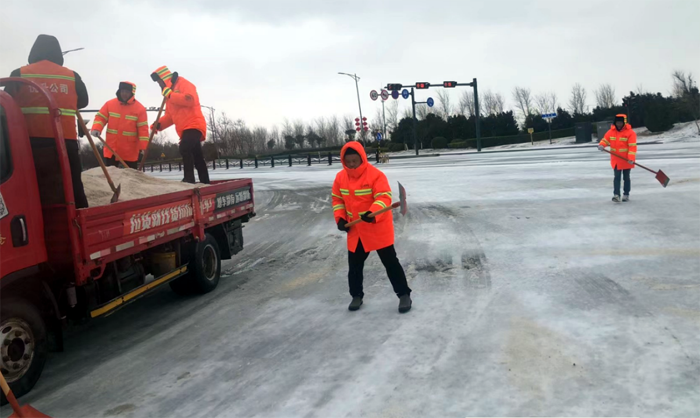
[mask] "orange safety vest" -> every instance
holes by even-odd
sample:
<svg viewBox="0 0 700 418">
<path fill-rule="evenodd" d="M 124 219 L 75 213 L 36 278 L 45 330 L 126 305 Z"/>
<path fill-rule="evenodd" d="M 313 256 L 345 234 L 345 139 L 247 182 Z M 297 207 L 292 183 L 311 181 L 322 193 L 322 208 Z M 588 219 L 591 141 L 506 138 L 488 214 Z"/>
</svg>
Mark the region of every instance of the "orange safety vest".
<svg viewBox="0 0 700 418">
<path fill-rule="evenodd" d="M 106 143 L 126 162 L 138 161 L 139 151 L 147 148 L 149 139 L 147 115 L 145 107 L 133 96 L 125 103 L 116 98 L 105 103 L 95 117 L 91 130 L 102 131 L 107 124 Z M 111 158 L 114 154 L 105 146 L 103 150 L 105 158 Z M 129 82 L 121 82 L 132 86 L 132 94 L 135 94 L 136 86 Z"/>
<path fill-rule="evenodd" d="M 360 219 L 360 215 L 368 211 L 375 212 L 392 204 L 392 194 L 386 175 L 368 162 L 363 146 L 358 142 L 353 141 L 346 144 L 341 151 L 341 159 L 344 169 L 337 174 L 332 189 L 332 202 L 334 215 L 336 223 L 342 218 L 349 222 Z M 379 250 L 394 244 L 394 229 L 392 212 L 388 211 L 376 217 L 376 223 L 361 222 L 351 227 L 347 235 L 348 250 L 355 253 L 360 239 L 366 252 Z M 344 159 L 346 151 L 351 148 L 358 152 L 363 162 L 357 169 L 350 169 L 345 166 Z"/>
<path fill-rule="evenodd" d="M 20 68 L 21 77 L 35 82 L 44 87 L 53 97 L 61 112 L 61 125 L 65 139 L 77 140 L 76 115 L 78 99 L 75 84 L 75 75 L 73 71 L 47 60 L 43 60 Z M 51 127 L 52 118 L 49 112 L 48 104 L 43 95 L 34 88 L 26 85 L 21 85 L 14 97 L 26 119 L 28 133 L 30 137 L 53 138 L 54 134 Z"/>
<path fill-rule="evenodd" d="M 202 112 L 196 87 L 190 82 L 182 77 L 178 78 L 175 86 L 172 86 L 172 74 L 166 65 L 158 68 L 155 72 L 166 84 L 164 91 L 167 98 L 166 102 L 165 113 L 161 118 L 159 122 L 160 130 L 164 130 L 174 124 L 178 136 L 182 138 L 184 130 L 195 129 L 202 133 L 201 141 L 206 140 L 207 130 L 206 121 Z"/>
<path fill-rule="evenodd" d="M 621 131 L 618 131 L 614 123 L 598 145 L 605 146 L 610 146 L 610 152 L 616 155 L 611 155 L 611 165 L 613 169 L 623 170 L 628 169 L 633 169 L 635 166 L 627 161 L 636 161 L 637 145 L 637 137 L 630 124 L 626 123 Z M 625 115 L 616 115 L 626 117 Z"/>
</svg>

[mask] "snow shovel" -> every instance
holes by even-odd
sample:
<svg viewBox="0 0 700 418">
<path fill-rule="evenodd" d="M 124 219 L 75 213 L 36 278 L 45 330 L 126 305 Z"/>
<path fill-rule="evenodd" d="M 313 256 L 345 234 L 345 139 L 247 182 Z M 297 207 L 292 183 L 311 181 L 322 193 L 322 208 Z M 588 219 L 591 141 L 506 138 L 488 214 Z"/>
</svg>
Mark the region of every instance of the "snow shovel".
<svg viewBox="0 0 700 418">
<path fill-rule="evenodd" d="M 99 136 L 97 136 L 97 140 L 98 139 L 107 147 L 110 152 L 112 152 L 116 159 L 122 164 L 124 168 L 128 168 L 128 166 L 120 156 L 114 151 L 110 145 L 108 145 L 106 141 Z"/>
<path fill-rule="evenodd" d="M 373 213 L 368 216 L 371 218 L 373 218 L 381 214 L 386 212 L 400 207 L 400 212 L 404 217 L 407 212 L 406 193 L 404 187 L 398 182 L 399 186 L 400 198 L 398 202 L 395 202 L 391 205 L 387 207 Z M 345 227 L 348 228 L 361 222 L 362 222 L 362 219 L 358 219 L 348 223 L 346 223 Z"/>
<path fill-rule="evenodd" d="M 664 188 L 669 184 L 670 180 L 669 178 L 662 170 L 654 171 L 634 161 L 634 164 L 652 173 L 656 174 L 656 179 L 661 183 Z M 622 157 L 604 148 L 604 151 L 621 159 L 627 161 L 624 157 Z"/>
<path fill-rule="evenodd" d="M 8 402 L 11 406 L 14 412 L 10 416 L 9 418 L 52 418 L 47 415 L 42 413 L 29 405 L 20 406 L 14 395 L 8 385 L 2 373 L 0 373 L 0 385 L 4 394 Z"/>
<path fill-rule="evenodd" d="M 115 187 L 113 182 L 99 152 L 96 147 L 89 132 L 80 112 L 76 111 L 78 122 L 89 142 L 98 162 L 100 165 L 106 178 L 111 188 L 114 193 L 109 203 L 114 203 L 118 201 L 121 189 L 121 185 Z"/>
<path fill-rule="evenodd" d="M 139 171 L 143 171 L 143 169 L 148 153 L 148 147 L 153 139 L 156 131 L 157 130 L 153 129 L 150 134 L 147 147 L 144 151 L 141 163 L 138 168 Z M 163 97 L 163 99 L 153 126 L 158 129 L 158 124 L 164 107 L 166 103 L 167 97 Z"/>
</svg>

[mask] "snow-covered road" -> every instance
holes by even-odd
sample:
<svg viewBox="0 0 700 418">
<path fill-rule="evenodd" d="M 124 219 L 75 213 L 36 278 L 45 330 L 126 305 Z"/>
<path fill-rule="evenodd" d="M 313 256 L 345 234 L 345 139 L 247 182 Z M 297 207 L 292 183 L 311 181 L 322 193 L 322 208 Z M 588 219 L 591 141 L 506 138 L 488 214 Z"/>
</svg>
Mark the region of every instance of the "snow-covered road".
<svg viewBox="0 0 700 418">
<path fill-rule="evenodd" d="M 67 337 L 65 353 L 54 354 L 35 390 L 22 400 L 55 417 L 266 417 L 593 416 L 700 417 L 700 141 L 640 146 L 639 161 L 667 173 L 672 183 L 664 190 L 651 174 L 638 168 L 632 172 L 632 202 L 612 204 L 612 171 L 607 157 L 593 148 L 461 155 L 394 161 L 382 166 L 394 188 L 399 180 L 408 191 L 409 215 L 396 221 L 397 250 L 413 289 L 414 309 L 406 315 L 397 314 L 397 299 L 375 254 L 365 269 L 365 304 L 359 312 L 347 312 L 346 250 L 342 234 L 335 229 L 330 208 L 330 185 L 339 166 L 216 170 L 212 179 L 252 177 L 255 181 L 258 216 L 244 229 L 245 251 L 224 265 L 225 275 L 216 291 L 200 297 L 180 298 L 166 288 Z M 161 174 L 179 181 L 181 173 Z"/>
</svg>

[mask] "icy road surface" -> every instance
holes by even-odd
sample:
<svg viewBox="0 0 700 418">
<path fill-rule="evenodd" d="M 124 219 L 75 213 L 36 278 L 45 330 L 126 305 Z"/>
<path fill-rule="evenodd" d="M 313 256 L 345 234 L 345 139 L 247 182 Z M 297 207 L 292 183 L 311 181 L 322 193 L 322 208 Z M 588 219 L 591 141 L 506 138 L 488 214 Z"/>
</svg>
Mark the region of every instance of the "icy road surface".
<svg viewBox="0 0 700 418">
<path fill-rule="evenodd" d="M 22 400 L 55 417 L 359 417 L 582 416 L 700 417 L 700 142 L 696 139 L 672 144 L 639 146 L 639 161 L 666 172 L 672 181 L 666 190 L 643 169 L 633 169 L 631 203 L 612 204 L 612 173 L 607 156 L 591 148 L 450 156 L 394 161 L 382 166 L 397 194 L 397 180 L 408 190 L 409 215 L 396 218 L 397 251 L 413 288 L 413 310 L 403 316 L 376 254 L 366 264 L 365 303 L 360 312 L 348 312 L 345 236 L 334 228 L 329 199 L 331 183 L 339 166 L 215 170 L 212 179 L 251 177 L 255 180 L 258 216 L 244 229 L 245 250 L 224 266 L 225 275 L 216 291 L 200 297 L 180 298 L 166 288 L 67 337 L 66 352 L 53 355 L 37 388 Z M 182 173 L 162 174 L 179 181 Z"/>
</svg>

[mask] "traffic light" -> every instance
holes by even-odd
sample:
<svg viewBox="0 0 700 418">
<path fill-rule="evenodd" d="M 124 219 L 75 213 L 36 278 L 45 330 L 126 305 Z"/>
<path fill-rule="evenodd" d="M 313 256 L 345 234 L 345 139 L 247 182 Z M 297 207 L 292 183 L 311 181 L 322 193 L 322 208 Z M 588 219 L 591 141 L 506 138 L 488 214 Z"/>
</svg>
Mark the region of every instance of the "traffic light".
<svg viewBox="0 0 700 418">
<path fill-rule="evenodd" d="M 387 84 L 387 90 L 392 91 L 400 90 L 403 87 L 402 84 Z"/>
<path fill-rule="evenodd" d="M 430 83 L 426 82 L 417 82 L 416 85 L 416 89 L 427 89 L 430 87 Z"/>
<path fill-rule="evenodd" d="M 443 83 L 443 87 L 446 88 L 454 88 L 457 86 L 457 82 L 455 81 L 444 81 Z"/>
</svg>

